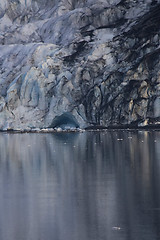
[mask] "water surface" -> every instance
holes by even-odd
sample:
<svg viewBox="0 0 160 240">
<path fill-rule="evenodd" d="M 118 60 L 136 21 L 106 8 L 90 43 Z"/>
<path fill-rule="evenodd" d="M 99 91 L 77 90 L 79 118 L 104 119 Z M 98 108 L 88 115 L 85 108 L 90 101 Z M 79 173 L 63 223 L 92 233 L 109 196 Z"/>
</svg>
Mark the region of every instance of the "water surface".
<svg viewBox="0 0 160 240">
<path fill-rule="evenodd" d="M 156 131 L 103 131 L 101 132 L 67 133 L 31 134 L 14 134 L 0 133 L 0 240 L 156 240 L 160 239 L 160 132 Z"/>
</svg>

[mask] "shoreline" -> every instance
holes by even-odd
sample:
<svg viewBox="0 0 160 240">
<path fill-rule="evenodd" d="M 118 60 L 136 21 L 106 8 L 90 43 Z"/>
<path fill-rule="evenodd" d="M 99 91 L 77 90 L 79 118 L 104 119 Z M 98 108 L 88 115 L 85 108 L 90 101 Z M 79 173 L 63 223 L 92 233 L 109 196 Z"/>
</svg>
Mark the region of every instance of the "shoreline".
<svg viewBox="0 0 160 240">
<path fill-rule="evenodd" d="M 156 131 L 160 131 L 160 126 L 158 123 L 157 125 L 141 126 L 132 126 L 128 125 L 122 126 L 119 125 L 115 126 L 107 126 L 109 127 L 101 126 L 90 126 L 83 129 L 78 128 L 74 129 L 63 129 L 59 128 L 55 129 L 51 128 L 45 128 L 41 129 L 37 128 L 29 129 L 0 129 L 0 133 L 37 133 L 74 133 L 81 132 L 79 133 L 86 132 L 97 132 L 97 131 L 120 130 L 133 131 L 131 130 L 140 131 L 146 131 L 151 130 Z"/>
</svg>

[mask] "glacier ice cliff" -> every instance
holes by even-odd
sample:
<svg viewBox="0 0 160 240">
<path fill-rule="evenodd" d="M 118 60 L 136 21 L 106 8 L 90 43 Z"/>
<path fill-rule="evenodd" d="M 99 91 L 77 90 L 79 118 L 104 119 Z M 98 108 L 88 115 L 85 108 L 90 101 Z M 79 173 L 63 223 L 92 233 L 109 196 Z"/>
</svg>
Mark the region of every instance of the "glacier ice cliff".
<svg viewBox="0 0 160 240">
<path fill-rule="evenodd" d="M 15 129 L 29 129 L 50 127 L 55 118 L 69 112 L 81 127 L 98 126 L 112 127 L 121 126 L 160 126 L 160 4 L 160 0 L 58 0 L 0 0 L 0 130 Z"/>
</svg>

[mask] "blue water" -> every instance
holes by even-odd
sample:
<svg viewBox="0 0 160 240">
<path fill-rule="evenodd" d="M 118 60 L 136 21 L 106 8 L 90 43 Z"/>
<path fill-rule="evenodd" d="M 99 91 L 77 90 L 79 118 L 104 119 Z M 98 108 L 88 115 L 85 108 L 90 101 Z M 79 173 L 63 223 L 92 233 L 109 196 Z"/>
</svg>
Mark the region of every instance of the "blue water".
<svg viewBox="0 0 160 240">
<path fill-rule="evenodd" d="M 160 131 L 110 131 L 75 133 L 58 133 L 40 134 L 36 133 L 14 134 L 0 133 L 0 240 L 156 240 L 160 239 Z"/>
</svg>

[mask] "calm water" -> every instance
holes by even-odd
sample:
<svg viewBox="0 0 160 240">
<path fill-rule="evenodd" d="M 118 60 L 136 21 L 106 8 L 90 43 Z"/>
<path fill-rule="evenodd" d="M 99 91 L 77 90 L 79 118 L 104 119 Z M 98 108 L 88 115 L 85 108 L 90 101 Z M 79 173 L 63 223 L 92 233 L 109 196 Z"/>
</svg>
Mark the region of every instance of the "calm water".
<svg viewBox="0 0 160 240">
<path fill-rule="evenodd" d="M 109 131 L 107 132 L 65 133 L 49 134 L 0 134 L 0 240 L 156 240 L 160 239 L 160 132 L 156 131 Z"/>
</svg>

